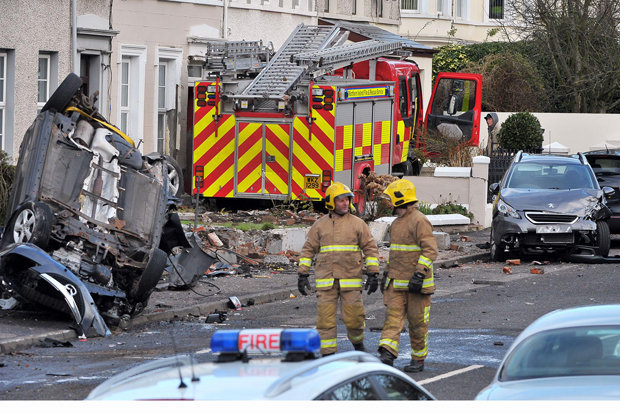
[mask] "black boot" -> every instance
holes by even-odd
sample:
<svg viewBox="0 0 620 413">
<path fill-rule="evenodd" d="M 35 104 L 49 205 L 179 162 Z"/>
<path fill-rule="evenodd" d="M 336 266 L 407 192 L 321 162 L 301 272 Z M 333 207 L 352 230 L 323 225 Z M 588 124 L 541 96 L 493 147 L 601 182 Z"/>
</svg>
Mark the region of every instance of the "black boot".
<svg viewBox="0 0 620 413">
<path fill-rule="evenodd" d="M 412 359 L 409 365 L 408 365 L 404 367 L 404 371 L 410 373 L 420 372 L 424 370 L 424 360 L 416 360 Z"/>
<path fill-rule="evenodd" d="M 365 347 L 363 342 L 359 342 L 361 343 L 353 343 L 353 347 L 355 351 L 360 351 L 365 352 Z"/>
<path fill-rule="evenodd" d="M 392 366 L 393 366 L 393 363 L 396 358 L 393 354 L 381 346 L 378 351 L 379 353 L 379 358 L 381 362 L 387 365 Z"/>
</svg>

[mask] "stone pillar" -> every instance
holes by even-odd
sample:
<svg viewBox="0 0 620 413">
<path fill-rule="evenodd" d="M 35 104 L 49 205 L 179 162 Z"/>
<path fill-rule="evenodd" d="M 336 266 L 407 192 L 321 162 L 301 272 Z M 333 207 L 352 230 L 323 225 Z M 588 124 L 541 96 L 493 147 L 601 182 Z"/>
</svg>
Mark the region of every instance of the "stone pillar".
<svg viewBox="0 0 620 413">
<path fill-rule="evenodd" d="M 472 159 L 472 176 L 470 179 L 470 211 L 474 214 L 474 219 L 472 223 L 486 227 L 490 225 L 490 221 L 487 217 L 487 194 L 490 158 L 486 156 L 477 156 Z"/>
</svg>

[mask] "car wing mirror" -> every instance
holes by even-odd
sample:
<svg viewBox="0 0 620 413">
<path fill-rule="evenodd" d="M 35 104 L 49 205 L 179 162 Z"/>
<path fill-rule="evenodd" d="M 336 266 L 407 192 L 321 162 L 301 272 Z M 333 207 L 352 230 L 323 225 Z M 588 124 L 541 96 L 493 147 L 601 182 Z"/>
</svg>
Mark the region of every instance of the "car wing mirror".
<svg viewBox="0 0 620 413">
<path fill-rule="evenodd" d="M 489 191 L 492 195 L 496 195 L 499 191 L 499 183 L 494 183 L 489 186 Z"/>
<path fill-rule="evenodd" d="M 602 188 L 604 195 L 606 199 L 610 199 L 615 195 L 615 191 L 613 188 L 606 186 Z"/>
</svg>

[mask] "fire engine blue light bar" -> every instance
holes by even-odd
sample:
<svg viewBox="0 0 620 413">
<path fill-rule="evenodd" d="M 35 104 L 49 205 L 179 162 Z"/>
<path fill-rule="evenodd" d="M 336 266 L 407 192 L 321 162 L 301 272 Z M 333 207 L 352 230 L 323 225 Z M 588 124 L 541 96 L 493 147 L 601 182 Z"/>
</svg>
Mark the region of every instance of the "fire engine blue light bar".
<svg viewBox="0 0 620 413">
<path fill-rule="evenodd" d="M 281 334 L 281 344 L 282 351 L 293 352 L 313 352 L 319 350 L 320 346 L 320 338 L 318 332 L 313 329 L 297 329 L 293 330 L 283 330 Z"/>
<path fill-rule="evenodd" d="M 224 330 L 216 331 L 212 337 L 211 342 L 211 349 L 213 353 L 240 353 L 246 351 L 250 353 L 258 354 L 296 352 L 305 352 L 309 353 L 317 351 L 320 347 L 320 338 L 318 332 L 314 329 L 290 329 L 286 330 L 272 329 L 250 329 L 246 330 Z"/>
<path fill-rule="evenodd" d="M 213 353 L 238 353 L 239 330 L 221 330 L 215 332 L 212 337 L 211 342 L 211 349 Z"/>
</svg>

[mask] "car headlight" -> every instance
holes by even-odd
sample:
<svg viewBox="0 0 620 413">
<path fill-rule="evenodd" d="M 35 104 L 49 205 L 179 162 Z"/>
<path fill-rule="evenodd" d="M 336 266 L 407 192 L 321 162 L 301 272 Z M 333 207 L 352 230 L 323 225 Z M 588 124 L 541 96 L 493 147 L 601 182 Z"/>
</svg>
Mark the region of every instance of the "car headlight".
<svg viewBox="0 0 620 413">
<path fill-rule="evenodd" d="M 499 199 L 498 204 L 498 211 L 505 216 L 509 216 L 514 218 L 518 218 L 520 219 L 521 217 L 514 208 L 509 205 L 506 203 L 501 199 Z"/>
</svg>

